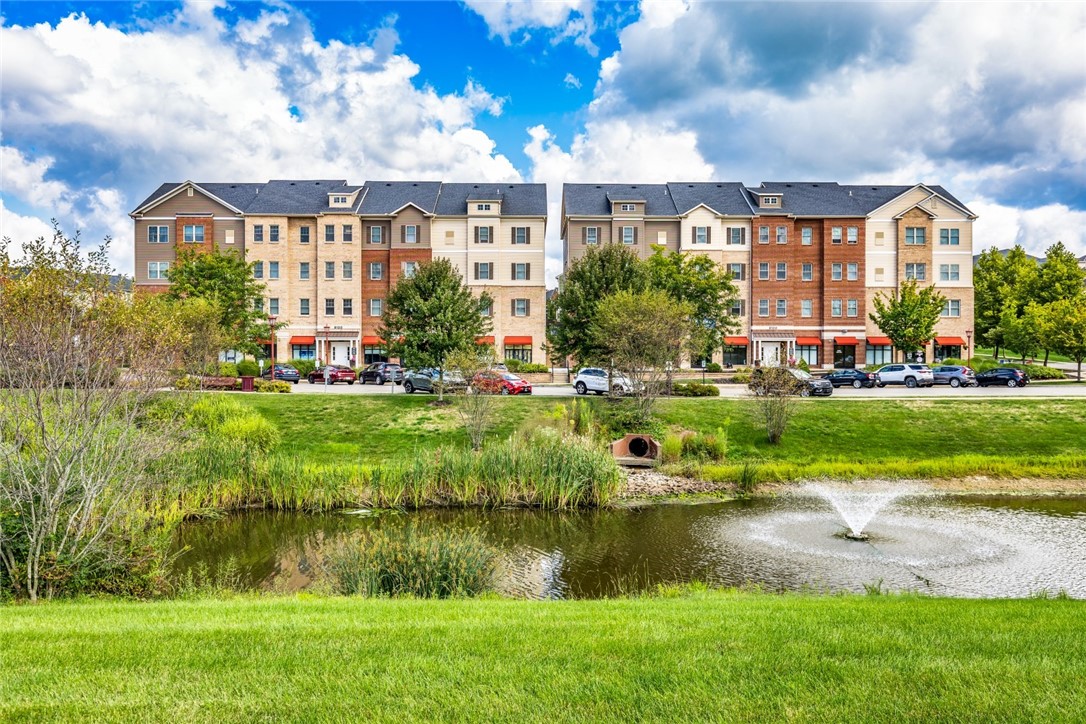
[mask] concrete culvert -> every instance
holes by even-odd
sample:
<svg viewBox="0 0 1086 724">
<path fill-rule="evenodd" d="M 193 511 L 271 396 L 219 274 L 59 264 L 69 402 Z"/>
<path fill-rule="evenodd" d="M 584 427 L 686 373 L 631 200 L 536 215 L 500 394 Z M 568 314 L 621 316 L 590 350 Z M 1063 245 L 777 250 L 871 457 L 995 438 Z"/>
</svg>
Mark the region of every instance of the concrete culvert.
<svg viewBox="0 0 1086 724">
<path fill-rule="evenodd" d="M 653 466 L 659 457 L 660 451 L 660 444 L 649 435 L 629 434 L 621 439 L 614 441 L 611 445 L 611 451 L 613 456 L 619 464 L 629 466 Z"/>
<path fill-rule="evenodd" d="M 650 450 L 650 446 L 648 440 L 643 437 L 637 437 L 630 440 L 628 446 L 629 451 L 632 456 L 642 458 L 649 456 Z"/>
</svg>

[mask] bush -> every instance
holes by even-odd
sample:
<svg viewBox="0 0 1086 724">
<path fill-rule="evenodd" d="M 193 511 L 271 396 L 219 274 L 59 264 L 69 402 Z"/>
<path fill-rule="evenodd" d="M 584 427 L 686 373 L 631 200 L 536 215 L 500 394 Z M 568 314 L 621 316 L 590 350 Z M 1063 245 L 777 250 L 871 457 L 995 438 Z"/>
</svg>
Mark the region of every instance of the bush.
<svg viewBox="0 0 1086 724">
<path fill-rule="evenodd" d="M 547 365 L 539 363 L 529 363 L 514 359 L 505 359 L 504 363 L 509 371 L 515 373 L 545 373 L 550 371 Z"/>
<path fill-rule="evenodd" d="M 201 430 L 209 432 L 215 431 L 229 419 L 255 414 L 236 399 L 220 395 L 202 396 L 196 400 L 188 411 L 186 417 L 189 423 Z"/>
<path fill-rule="evenodd" d="M 245 416 L 228 418 L 219 425 L 215 433 L 218 441 L 237 447 L 243 447 L 251 451 L 266 453 L 278 445 L 280 438 L 279 432 L 269 420 L 257 414 L 249 414 Z"/>
<path fill-rule="evenodd" d="M 261 378 L 254 379 L 254 391 L 264 393 L 292 393 L 293 384 L 289 382 L 280 380 L 265 380 Z"/>
<path fill-rule="evenodd" d="M 312 359 L 304 359 L 294 358 L 288 363 L 299 371 L 301 377 L 307 377 L 316 367 L 316 362 Z"/>
<path fill-rule="evenodd" d="M 701 397 L 720 396 L 719 388 L 714 385 L 693 381 L 684 383 L 675 383 L 672 387 L 672 395 L 680 397 Z"/>
<path fill-rule="evenodd" d="M 235 378 L 239 377 L 237 364 L 232 362 L 222 362 L 218 364 L 217 375 L 221 377 L 226 377 Z"/>
<path fill-rule="evenodd" d="M 807 361 L 803 359 L 800 359 L 797 364 L 797 368 L 810 373 L 810 367 Z"/>
<path fill-rule="evenodd" d="M 696 458 L 701 460 L 722 461 L 727 455 L 727 432 L 721 428 L 717 428 L 715 432 L 706 434 L 699 433 L 688 435 L 682 438 L 682 457 L 687 458 Z"/>
<path fill-rule="evenodd" d="M 732 382 L 738 384 L 749 384 L 752 378 L 751 372 L 748 371 L 744 372 L 737 372 L 732 378 Z"/>
<path fill-rule="evenodd" d="M 237 363 L 238 376 L 250 376 L 255 377 L 260 374 L 260 369 L 257 363 L 252 360 L 245 359 Z"/>
<path fill-rule="evenodd" d="M 379 529 L 371 530 L 326 551 L 321 569 L 322 575 L 335 592 L 342 595 L 379 596 L 410 596 L 422 598 L 444 598 L 480 595 L 493 587 L 498 554 L 476 530 L 457 531 L 444 526 L 431 531 L 419 531 L 412 524 L 402 528 L 389 530 Z"/>
<path fill-rule="evenodd" d="M 181 375 L 174 380 L 173 384 L 174 390 L 185 391 L 190 391 L 200 389 L 200 378 L 192 375 Z"/>
<path fill-rule="evenodd" d="M 665 464 L 678 462 L 681 459 L 683 451 L 683 436 L 678 434 L 670 433 L 664 437 L 660 447 L 660 462 Z"/>
<path fill-rule="evenodd" d="M 719 363 L 711 362 L 706 365 L 705 370 L 708 373 L 720 373 L 724 371 L 722 367 Z"/>
</svg>

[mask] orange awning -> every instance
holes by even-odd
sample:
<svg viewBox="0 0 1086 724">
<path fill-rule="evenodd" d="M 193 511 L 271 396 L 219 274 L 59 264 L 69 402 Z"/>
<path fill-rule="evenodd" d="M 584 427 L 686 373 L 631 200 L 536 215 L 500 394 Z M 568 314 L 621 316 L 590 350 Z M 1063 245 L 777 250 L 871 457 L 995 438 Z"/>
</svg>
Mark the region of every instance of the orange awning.
<svg viewBox="0 0 1086 724">
<path fill-rule="evenodd" d="M 731 346 L 745 346 L 749 345 L 749 341 L 747 337 L 743 336 L 726 336 L 724 339 L 725 344 Z"/>
<path fill-rule="evenodd" d="M 383 345 L 384 341 L 380 338 L 376 336 L 363 336 L 362 340 L 362 344 L 372 346 L 379 345 Z"/>
<path fill-rule="evenodd" d="M 952 337 L 948 336 L 946 337 L 935 337 L 934 341 L 936 344 L 944 346 L 965 346 L 965 341 L 959 337 Z"/>
<path fill-rule="evenodd" d="M 858 344 L 858 340 L 853 337 L 835 337 L 834 340 L 837 345 L 846 346 L 854 346 Z"/>
<path fill-rule="evenodd" d="M 532 344 L 533 338 L 530 336 L 505 336 L 502 342 L 506 345 L 528 345 Z"/>
<path fill-rule="evenodd" d="M 315 344 L 315 336 L 292 336 L 289 343 L 292 345 L 306 346 Z"/>
<path fill-rule="evenodd" d="M 892 341 L 887 337 L 882 337 L 870 336 L 866 338 L 866 340 L 868 345 L 875 346 L 888 346 L 892 345 Z"/>
<path fill-rule="evenodd" d="M 495 336 L 480 336 L 475 339 L 476 344 L 481 345 L 493 345 L 495 342 Z"/>
<path fill-rule="evenodd" d="M 815 337 L 797 337 L 795 342 L 797 346 L 822 346 L 822 339 Z"/>
</svg>

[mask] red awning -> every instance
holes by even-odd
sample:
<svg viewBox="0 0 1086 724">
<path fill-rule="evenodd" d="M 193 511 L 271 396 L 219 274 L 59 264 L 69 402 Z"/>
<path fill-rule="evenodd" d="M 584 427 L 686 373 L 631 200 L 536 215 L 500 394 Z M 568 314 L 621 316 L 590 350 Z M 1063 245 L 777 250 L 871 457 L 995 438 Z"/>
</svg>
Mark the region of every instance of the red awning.
<svg viewBox="0 0 1086 724">
<path fill-rule="evenodd" d="M 748 338 L 744 336 L 726 336 L 724 339 L 725 344 L 731 346 L 748 346 L 749 342 Z"/>
<path fill-rule="evenodd" d="M 306 346 L 315 344 L 315 336 L 292 336 L 289 343 L 292 345 Z"/>
<path fill-rule="evenodd" d="M 959 337 L 952 337 L 948 336 L 946 337 L 935 337 L 934 340 L 936 344 L 944 346 L 965 346 L 965 341 Z"/>
<path fill-rule="evenodd" d="M 502 342 L 506 345 L 532 345 L 532 336 L 505 336 Z"/>
<path fill-rule="evenodd" d="M 858 344 L 858 340 L 853 337 L 835 337 L 834 340 L 837 345 L 846 346 L 854 346 Z"/>
<path fill-rule="evenodd" d="M 476 344 L 481 345 L 493 345 L 495 342 L 495 336 L 480 336 L 475 339 Z"/>
<path fill-rule="evenodd" d="M 376 336 L 363 336 L 361 344 L 371 346 L 384 345 L 384 341 L 380 338 Z"/>
<path fill-rule="evenodd" d="M 265 339 L 257 339 L 256 342 L 257 344 L 270 346 L 272 344 L 272 340 L 269 338 Z"/>
<path fill-rule="evenodd" d="M 797 337 L 794 343 L 798 346 L 822 346 L 822 339 L 815 337 Z"/>
<path fill-rule="evenodd" d="M 892 345 L 892 341 L 887 337 L 880 337 L 870 336 L 866 338 L 866 340 L 868 345 L 875 346 L 888 346 Z"/>
</svg>

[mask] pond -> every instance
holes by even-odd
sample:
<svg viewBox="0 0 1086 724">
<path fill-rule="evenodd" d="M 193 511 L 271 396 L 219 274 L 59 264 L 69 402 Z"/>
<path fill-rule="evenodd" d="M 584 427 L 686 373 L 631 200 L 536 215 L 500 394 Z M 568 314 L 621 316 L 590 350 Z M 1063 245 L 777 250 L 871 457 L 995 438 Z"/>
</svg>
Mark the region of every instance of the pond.
<svg viewBox="0 0 1086 724">
<path fill-rule="evenodd" d="M 846 527 L 828 500 L 801 492 L 773 498 L 705 504 L 664 504 L 641 507 L 565 512 L 518 509 L 447 509 L 373 515 L 336 512 L 318 515 L 256 511 L 187 524 L 177 534 L 178 570 L 182 572 L 201 562 L 213 570 L 232 558 L 246 587 L 256 589 L 300 590 L 311 583 L 322 543 L 374 526 L 448 526 L 477 529 L 502 552 L 499 589 L 508 594 L 532 598 L 584 598 L 638 592 L 666 582 L 704 581 L 717 586 L 757 586 L 770 591 L 864 592 L 866 586 L 958 597 L 1019 597 L 1064 591 L 1075 598 L 1086 598 L 1086 497 L 945 496 L 917 493 L 898 498 L 877 513 L 866 527 L 867 541 L 844 538 Z"/>
</svg>

